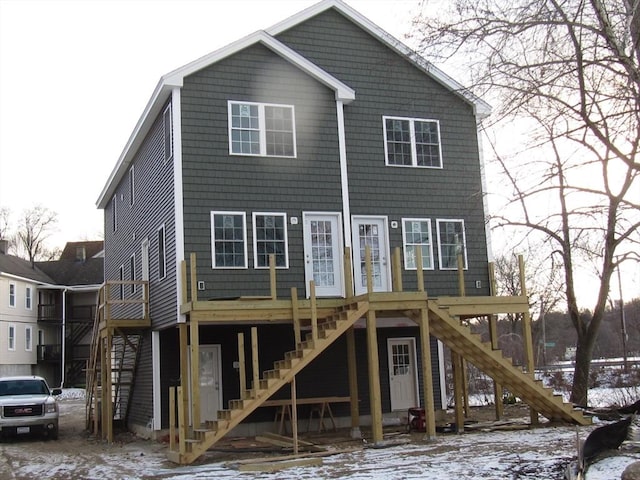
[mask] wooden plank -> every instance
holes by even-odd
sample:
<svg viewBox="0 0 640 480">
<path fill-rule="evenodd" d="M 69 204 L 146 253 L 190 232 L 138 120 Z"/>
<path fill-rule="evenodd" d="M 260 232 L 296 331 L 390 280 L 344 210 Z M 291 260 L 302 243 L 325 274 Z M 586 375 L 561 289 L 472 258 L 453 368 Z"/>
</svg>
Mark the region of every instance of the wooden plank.
<svg viewBox="0 0 640 480">
<path fill-rule="evenodd" d="M 458 252 L 457 259 L 458 285 L 459 294 L 462 298 L 466 295 L 465 286 L 464 267 L 464 263 L 462 254 Z"/>
<path fill-rule="evenodd" d="M 400 292 L 403 290 L 402 271 L 402 266 L 400 248 L 396 247 L 393 252 L 392 261 L 392 273 L 393 291 Z"/>
<path fill-rule="evenodd" d="M 193 427 L 196 428 L 200 425 L 200 383 L 199 376 L 200 372 L 199 365 L 199 324 L 197 320 L 191 319 L 190 322 L 190 342 L 191 346 L 190 351 L 191 379 L 191 404 L 192 410 L 191 414 Z"/>
<path fill-rule="evenodd" d="M 181 260 L 180 265 L 181 289 L 181 299 L 179 303 L 184 304 L 188 302 L 187 276 L 187 265 L 186 260 Z"/>
<path fill-rule="evenodd" d="M 179 334 L 180 387 L 181 387 L 188 392 L 188 377 L 189 379 L 188 360 L 189 351 L 188 342 L 188 326 L 185 322 L 178 324 Z M 184 437 L 186 434 L 186 426 L 187 421 L 184 415 L 184 413 L 188 411 L 188 395 L 185 395 L 183 391 L 179 389 L 178 392 L 179 403 L 178 408 L 178 422 L 179 436 Z M 181 417 L 180 411 L 184 412 Z"/>
<path fill-rule="evenodd" d="M 370 406 L 372 426 L 372 435 L 373 443 L 376 444 L 383 440 L 382 418 L 381 395 L 378 346 L 377 341 L 376 320 L 375 311 L 369 310 L 367 313 L 366 328 L 368 363 L 368 374 L 370 397 Z"/>
<path fill-rule="evenodd" d="M 298 307 L 298 299 L 297 288 L 293 287 L 291 291 L 292 315 L 294 332 L 294 343 L 296 346 L 301 342 L 300 319 Z"/>
<path fill-rule="evenodd" d="M 356 348 L 355 343 L 355 331 L 353 326 L 346 331 L 347 353 L 347 359 L 349 386 L 350 400 L 351 429 L 351 434 L 352 438 L 359 438 L 361 435 L 360 431 L 358 393 L 357 374 Z"/>
<path fill-rule="evenodd" d="M 354 293 L 353 284 L 352 268 L 351 257 L 351 247 L 345 247 L 344 252 L 344 263 L 343 261 L 344 269 L 345 293 L 346 298 L 352 298 Z"/>
<path fill-rule="evenodd" d="M 198 299 L 197 280 L 197 259 L 195 253 L 190 253 L 190 272 L 191 294 L 191 301 L 196 303 Z"/>
<path fill-rule="evenodd" d="M 320 404 L 325 403 L 347 403 L 351 401 L 351 397 L 347 396 L 328 396 L 326 397 L 309 397 L 297 398 L 297 404 L 300 405 Z M 268 400 L 264 402 L 259 406 L 263 407 L 282 406 L 291 405 L 291 399 L 274 399 L 272 400 Z"/>
<path fill-rule="evenodd" d="M 239 465 L 238 468 L 239 471 L 254 472 L 266 472 L 270 473 L 289 468 L 297 468 L 307 466 L 321 466 L 323 462 L 322 458 L 299 458 L 289 460 L 274 462 L 255 463 Z"/>
<path fill-rule="evenodd" d="M 277 300 L 277 291 L 276 274 L 275 255 L 270 253 L 269 257 L 269 261 L 270 283 L 270 294 L 272 300 Z"/>
<path fill-rule="evenodd" d="M 239 371 L 240 393 L 240 399 L 244 399 L 246 394 L 246 373 L 245 354 L 244 339 L 244 335 L 241 331 L 238 335 L 238 353 Z"/>
<path fill-rule="evenodd" d="M 417 284 L 419 292 L 425 292 L 424 275 L 423 265 L 422 250 L 419 245 L 414 248 L 416 257 L 415 259 L 416 265 Z"/>
<path fill-rule="evenodd" d="M 533 352 L 533 346 L 531 320 L 529 308 L 523 313 L 522 324 L 524 348 L 527 372 L 533 379 L 535 372 L 535 366 Z M 521 292 L 522 296 L 527 297 L 527 291 L 526 284 L 524 260 L 522 255 L 518 255 L 519 272 Z M 531 425 L 536 425 L 539 423 L 538 412 L 531 407 L 530 412 Z"/>
<path fill-rule="evenodd" d="M 176 387 L 172 386 L 169 389 L 169 449 L 173 451 L 175 450 L 176 421 L 176 416 L 175 412 L 176 406 L 176 397 L 175 399 L 176 391 Z"/>
<path fill-rule="evenodd" d="M 292 413 L 292 425 L 293 447 L 293 453 L 297 456 L 299 447 L 298 430 L 297 406 L 296 399 L 297 392 L 296 391 L 296 379 L 295 375 L 294 375 L 290 384 L 291 395 Z"/>
<path fill-rule="evenodd" d="M 318 338 L 318 327 L 317 322 L 318 318 L 317 313 L 316 294 L 315 287 L 315 283 L 313 280 L 309 282 L 310 297 L 311 303 L 311 324 L 312 338 L 314 349 Z"/>
<path fill-rule="evenodd" d="M 503 393 L 503 389 L 500 383 L 495 378 L 493 382 L 494 390 L 494 394 L 495 416 L 496 420 L 500 420 L 503 415 L 503 405 L 502 401 Z M 491 344 L 493 350 L 498 350 L 499 347 L 498 342 L 497 315 L 489 315 L 489 331 Z M 495 297 L 496 294 L 495 263 L 490 261 L 489 266 L 489 278 L 490 294 Z"/>
<path fill-rule="evenodd" d="M 435 424 L 435 408 L 433 388 L 430 336 L 428 309 L 422 309 L 420 313 L 420 336 L 422 359 L 423 388 L 425 412 L 426 432 L 427 439 L 435 439 L 436 435 Z"/>
<path fill-rule="evenodd" d="M 252 373 L 253 383 L 252 387 L 254 391 L 258 389 L 259 383 L 259 368 L 258 345 L 257 328 L 252 326 L 251 331 L 251 340 L 252 362 Z"/>
<path fill-rule="evenodd" d="M 177 387 L 178 401 L 178 413 L 179 435 L 179 452 L 182 457 L 186 452 L 186 443 L 187 421 L 186 417 L 187 413 L 187 409 L 185 407 L 186 403 L 186 399 L 184 393 L 184 389 L 181 385 Z"/>
</svg>

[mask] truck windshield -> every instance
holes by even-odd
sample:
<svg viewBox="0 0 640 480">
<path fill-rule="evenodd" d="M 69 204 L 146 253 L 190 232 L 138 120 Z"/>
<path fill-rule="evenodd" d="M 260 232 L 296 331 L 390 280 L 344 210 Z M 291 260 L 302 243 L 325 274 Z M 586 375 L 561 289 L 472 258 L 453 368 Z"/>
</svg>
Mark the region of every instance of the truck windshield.
<svg viewBox="0 0 640 480">
<path fill-rule="evenodd" d="M 0 396 L 17 395 L 27 395 L 50 394 L 46 384 L 40 380 L 11 380 L 9 381 L 0 381 Z"/>
</svg>

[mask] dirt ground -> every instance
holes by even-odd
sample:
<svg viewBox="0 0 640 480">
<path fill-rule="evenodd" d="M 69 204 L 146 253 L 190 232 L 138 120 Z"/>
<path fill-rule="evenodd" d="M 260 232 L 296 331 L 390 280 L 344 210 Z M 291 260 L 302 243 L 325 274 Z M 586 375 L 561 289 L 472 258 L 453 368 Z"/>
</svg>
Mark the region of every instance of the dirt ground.
<svg viewBox="0 0 640 480">
<path fill-rule="evenodd" d="M 55 480 L 116 479 L 152 479 L 235 478 L 241 473 L 229 473 L 220 466 L 230 462 L 284 454 L 283 450 L 260 442 L 252 438 L 226 439 L 191 466 L 177 466 L 167 461 L 165 456 L 167 445 L 155 441 L 140 439 L 129 433 L 119 433 L 113 445 L 100 441 L 85 431 L 84 400 L 70 399 L 60 402 L 61 415 L 58 441 L 26 436 L 4 440 L 0 445 L 0 479 L 22 480 L 39 478 Z M 349 437 L 347 429 L 335 433 L 309 434 L 302 436 L 306 440 L 335 450 L 362 449 L 366 444 L 366 440 L 355 441 Z M 400 441 L 420 443 L 425 435 L 418 433 L 408 435 L 404 425 L 385 427 L 385 437 L 389 442 Z M 470 418 L 477 422 L 494 421 L 493 407 L 472 408 Z M 505 418 L 527 418 L 528 409 L 521 406 L 506 406 Z M 430 445 L 430 454 L 449 454 L 452 447 L 446 441 L 439 445 Z M 558 455 L 559 443 L 543 443 L 542 449 L 548 449 L 549 455 Z M 559 470 L 571 455 L 569 446 L 568 451 L 559 456 L 555 470 Z M 335 478 L 341 478 L 347 463 L 343 466 L 334 466 Z M 562 478 L 556 476 L 537 477 L 518 476 L 510 478 Z M 368 437 L 368 431 L 363 429 L 363 437 Z M 566 435 L 561 444 L 567 444 Z M 281 475 L 270 478 L 286 478 Z M 417 478 L 409 475 L 402 478 Z M 511 451 L 518 446 L 510 446 Z"/>
</svg>

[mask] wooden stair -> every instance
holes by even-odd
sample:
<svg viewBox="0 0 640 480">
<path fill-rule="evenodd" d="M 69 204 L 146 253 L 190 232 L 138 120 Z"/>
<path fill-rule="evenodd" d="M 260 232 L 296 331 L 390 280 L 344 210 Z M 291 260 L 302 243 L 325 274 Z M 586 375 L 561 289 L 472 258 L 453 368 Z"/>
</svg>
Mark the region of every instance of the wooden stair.
<svg viewBox="0 0 640 480">
<path fill-rule="evenodd" d="M 552 421 L 560 421 L 587 425 L 591 423 L 590 419 L 574 408 L 572 404 L 564 402 L 561 395 L 554 395 L 553 390 L 543 386 L 541 381 L 534 379 L 533 375 L 512 364 L 511 360 L 503 356 L 501 350 L 493 350 L 490 342 L 482 342 L 480 335 L 471 332 L 470 328 L 462 324 L 458 318 L 450 314 L 446 305 L 441 305 L 437 299 L 429 299 L 429 319 L 430 333 L 441 341 L 448 347 L 505 387 L 536 411 Z M 412 317 L 417 318 L 418 314 L 414 313 Z"/>
<path fill-rule="evenodd" d="M 322 321 L 318 321 L 317 340 L 312 339 L 312 333 L 308 333 L 303 341 L 297 345 L 295 350 L 286 353 L 283 359 L 274 363 L 274 368 L 264 372 L 262 377 L 254 387 L 246 391 L 244 398 L 229 401 L 229 409 L 218 411 L 218 421 L 208 421 L 193 430 L 191 437 L 186 439 L 184 452 L 170 450 L 167 454 L 168 459 L 176 463 L 183 464 L 191 463 L 206 451 L 266 401 L 283 386 L 291 382 L 294 376 L 299 373 L 343 334 L 360 318 L 368 311 L 368 302 L 356 302 L 337 308 L 335 313 Z"/>
</svg>

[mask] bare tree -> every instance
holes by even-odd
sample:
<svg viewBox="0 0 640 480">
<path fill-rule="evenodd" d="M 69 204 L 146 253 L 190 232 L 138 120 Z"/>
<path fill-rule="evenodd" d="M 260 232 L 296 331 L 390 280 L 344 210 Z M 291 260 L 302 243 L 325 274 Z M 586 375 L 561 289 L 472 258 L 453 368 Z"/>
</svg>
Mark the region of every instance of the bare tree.
<svg viewBox="0 0 640 480">
<path fill-rule="evenodd" d="M 16 237 L 18 249 L 24 251 L 32 266 L 36 260 L 50 260 L 53 254 L 47 248 L 45 244 L 46 239 L 50 236 L 54 229 L 57 222 L 57 213 L 50 210 L 42 206 L 38 206 L 24 211 L 19 221 Z"/>
<path fill-rule="evenodd" d="M 636 0 L 567 0 L 455 0 L 451 9 L 435 18 L 416 18 L 416 30 L 423 54 L 437 61 L 463 59 L 473 90 L 496 104 L 497 108 L 491 124 L 486 124 L 495 159 L 508 188 L 503 211 L 492 220 L 498 228 L 516 229 L 545 244 L 549 257 L 562 266 L 566 307 L 578 337 L 571 401 L 586 406 L 591 356 L 606 307 L 612 273 L 622 261 L 638 261 L 640 213 L 638 148 L 640 144 L 640 3 Z M 576 293 L 586 266 L 599 278 L 598 292 L 591 301 L 588 315 L 581 315 Z M 515 120 L 526 133 L 527 143 L 505 152 L 504 135 L 499 134 Z"/>
<path fill-rule="evenodd" d="M 10 210 L 6 207 L 0 207 L 0 239 L 5 240 L 9 240 L 9 235 L 10 219 L 9 221 L 10 214 Z"/>
</svg>

